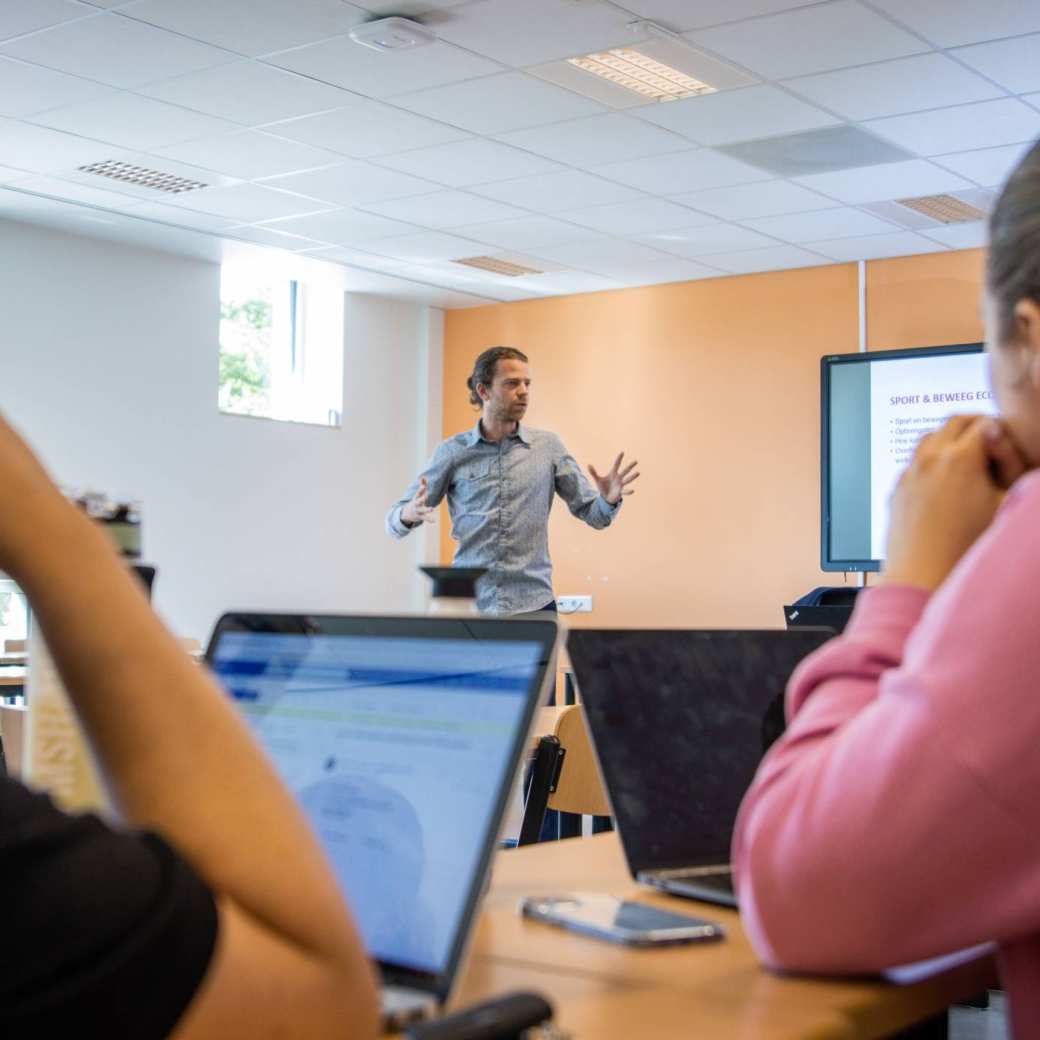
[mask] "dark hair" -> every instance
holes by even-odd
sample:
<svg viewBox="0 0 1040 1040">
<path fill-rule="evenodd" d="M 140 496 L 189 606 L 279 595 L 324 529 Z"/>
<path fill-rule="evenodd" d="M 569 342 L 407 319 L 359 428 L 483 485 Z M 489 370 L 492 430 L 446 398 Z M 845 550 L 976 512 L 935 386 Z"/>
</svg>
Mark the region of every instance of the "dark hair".
<svg viewBox="0 0 1040 1040">
<path fill-rule="evenodd" d="M 996 306 L 999 342 L 1006 342 L 1014 336 L 1014 307 L 1021 299 L 1028 298 L 1040 304 L 1040 140 L 1023 157 L 1006 182 L 989 218 L 989 247 L 986 265 L 987 286 Z"/>
<path fill-rule="evenodd" d="M 470 403 L 481 409 L 483 403 L 476 390 L 479 383 L 490 387 L 494 377 L 496 366 L 499 360 L 516 360 L 527 363 L 528 357 L 518 349 L 506 346 L 494 346 L 481 353 L 474 363 L 473 372 L 467 380 L 467 386 L 470 391 Z"/>
</svg>

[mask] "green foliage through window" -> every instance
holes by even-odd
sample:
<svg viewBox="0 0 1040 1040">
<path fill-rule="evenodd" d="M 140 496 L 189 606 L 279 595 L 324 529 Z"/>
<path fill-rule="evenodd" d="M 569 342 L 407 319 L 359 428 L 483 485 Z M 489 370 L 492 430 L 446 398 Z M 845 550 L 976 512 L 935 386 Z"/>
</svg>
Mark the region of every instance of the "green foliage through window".
<svg viewBox="0 0 1040 1040">
<path fill-rule="evenodd" d="M 225 299 L 221 301 L 219 398 L 219 409 L 241 414 L 265 416 L 270 414 L 272 308 L 269 289 L 264 287 L 255 291 L 265 295 L 242 299 Z"/>
</svg>

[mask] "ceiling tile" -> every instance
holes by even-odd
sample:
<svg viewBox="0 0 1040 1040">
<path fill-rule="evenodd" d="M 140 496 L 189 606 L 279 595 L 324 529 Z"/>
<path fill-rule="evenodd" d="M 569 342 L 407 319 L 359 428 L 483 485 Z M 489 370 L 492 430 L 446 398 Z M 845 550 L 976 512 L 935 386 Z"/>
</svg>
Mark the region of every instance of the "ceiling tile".
<svg viewBox="0 0 1040 1040">
<path fill-rule="evenodd" d="M 603 107 L 564 89 L 518 72 L 513 72 L 464 82 L 397 97 L 394 104 L 479 134 L 501 134 L 512 130 L 601 113 Z"/>
<path fill-rule="evenodd" d="M 307 115 L 341 106 L 350 101 L 351 96 L 337 88 L 258 63 L 241 61 L 202 72 L 152 84 L 140 91 L 146 95 L 246 125 L 262 124 Z"/>
<path fill-rule="evenodd" d="M 8 119 L 0 118 L 0 154 L 6 164 L 35 172 L 59 172 L 93 162 L 109 158 L 110 148 L 103 144 L 53 130 Z"/>
<path fill-rule="evenodd" d="M 660 264 L 675 258 L 639 243 L 617 239 L 606 239 L 598 241 L 566 244 L 540 248 L 538 256 L 576 268 L 612 277 L 621 277 L 619 272 L 632 270 L 641 265 Z"/>
<path fill-rule="evenodd" d="M 368 19 L 366 12 L 341 0 L 294 0 L 290 5 L 280 0 L 167 0 L 141 0 L 125 11 L 133 18 L 233 51 L 251 56 L 306 44 L 349 30 L 352 26 Z"/>
<path fill-rule="evenodd" d="M 331 150 L 355 158 L 372 158 L 402 151 L 402 145 L 417 149 L 468 138 L 464 131 L 376 101 L 345 96 L 347 103 L 333 111 L 265 126 L 267 132 Z"/>
<path fill-rule="evenodd" d="M 222 233 L 224 236 L 297 252 L 325 246 L 330 243 L 309 239 L 288 233 L 279 231 L 267 226 L 236 225 L 227 229 Z"/>
<path fill-rule="evenodd" d="M 330 208 L 323 201 L 269 188 L 258 184 L 244 182 L 228 186 L 208 188 L 180 196 L 174 196 L 167 200 L 168 205 L 179 206 L 182 198 L 187 208 L 226 217 L 237 223 L 252 223 L 314 212 Z"/>
<path fill-rule="evenodd" d="M 869 130 L 911 151 L 926 156 L 1028 141 L 1040 134 L 1040 114 L 1017 99 L 1004 99 L 870 121 L 865 125 Z"/>
<path fill-rule="evenodd" d="M 932 161 L 984 187 L 995 187 L 1001 185 L 1031 146 L 1032 141 L 1008 146 L 935 156 Z"/>
<path fill-rule="evenodd" d="M 421 226 L 438 229 L 453 228 L 466 224 L 480 223 L 522 217 L 523 211 L 503 203 L 467 192 L 448 190 L 419 196 L 366 204 L 368 211 Z"/>
<path fill-rule="evenodd" d="M 696 4 L 687 0 L 626 0 L 624 7 L 641 17 L 657 21 L 673 31 L 681 32 L 775 13 L 815 3 L 818 0 L 697 0 Z"/>
<path fill-rule="evenodd" d="M 17 188 L 38 194 L 93 206 L 117 210 L 124 210 L 134 206 L 136 201 L 128 196 L 113 191 L 87 186 L 81 183 L 40 176 L 17 182 Z"/>
<path fill-rule="evenodd" d="M 763 170 L 775 177 L 792 177 L 881 164 L 912 159 L 913 154 L 861 129 L 857 124 L 842 125 L 783 136 L 744 141 L 718 147 L 718 152 Z"/>
<path fill-rule="evenodd" d="M 55 109 L 34 117 L 33 122 L 71 133 L 113 143 L 122 147 L 146 150 L 234 129 L 234 124 L 197 112 L 130 93 L 121 93 L 100 99 Z"/>
<path fill-rule="evenodd" d="M 536 250 L 543 246 L 603 238 L 599 233 L 584 227 L 579 227 L 551 217 L 530 215 L 520 219 L 462 226 L 455 229 L 456 234 L 507 250 Z"/>
<path fill-rule="evenodd" d="M 0 166 L 0 184 L 11 184 L 31 178 L 33 175 L 23 170 Z"/>
<path fill-rule="evenodd" d="M 130 88 L 169 77 L 182 75 L 222 64 L 235 58 L 230 53 L 127 18 L 117 13 L 104 13 L 72 22 L 2 45 L 0 51 L 7 55 L 119 87 Z"/>
<path fill-rule="evenodd" d="M 439 186 L 431 182 L 394 171 L 390 171 L 360 160 L 348 160 L 331 167 L 264 180 L 266 186 L 287 190 L 345 205 L 356 205 L 436 192 Z"/>
<path fill-rule="evenodd" d="M 775 246 L 770 248 L 749 250 L 732 253 L 711 255 L 711 265 L 734 274 L 746 274 L 804 267 L 820 266 L 829 263 L 829 259 L 810 251 L 793 246 Z"/>
<path fill-rule="evenodd" d="M 861 120 L 979 101 L 1002 96 L 999 89 L 944 55 L 926 54 L 856 68 L 846 69 L 785 81 L 785 86 L 824 107 L 828 108 L 849 119 Z"/>
<path fill-rule="evenodd" d="M 744 222 L 746 226 L 779 239 L 795 243 L 804 243 L 831 239 L 893 232 L 894 228 L 890 223 L 860 210 L 846 207 L 837 207 L 813 212 L 752 219 Z"/>
<path fill-rule="evenodd" d="M 365 249 L 374 253 L 399 259 L 420 262 L 431 262 L 480 255 L 482 245 L 463 238 L 437 231 L 425 231 L 407 235 L 389 238 L 367 243 Z"/>
<path fill-rule="evenodd" d="M 639 236 L 640 241 L 650 246 L 679 256 L 690 257 L 700 257 L 716 253 L 768 247 L 776 244 L 774 240 L 745 227 L 721 222 L 714 222 L 708 225 L 677 231 Z"/>
<path fill-rule="evenodd" d="M 642 107 L 634 113 L 642 118 L 679 133 L 699 144 L 716 145 L 792 133 L 836 125 L 839 119 L 773 86 L 760 85 L 684 99 L 666 104 Z"/>
<path fill-rule="evenodd" d="M 1030 0 L 988 0 L 984 3 L 974 0 L 913 0 L 912 4 L 904 0 L 871 0 L 874 4 L 911 29 L 922 34 L 940 47 L 949 47 L 1012 36 L 1040 30 L 1040 6 Z"/>
<path fill-rule="evenodd" d="M 468 0 L 359 0 L 357 5 L 373 13 L 385 16 L 399 15 L 409 17 L 414 17 L 439 10 L 444 10 L 470 1 Z"/>
<path fill-rule="evenodd" d="M 754 167 L 707 149 L 702 149 L 596 167 L 595 173 L 653 194 L 673 195 L 693 190 L 769 179 L 770 175 Z"/>
<path fill-rule="evenodd" d="M 908 231 L 814 242 L 813 249 L 839 262 L 844 262 L 904 256 L 944 251 L 945 246 Z"/>
<path fill-rule="evenodd" d="M 619 46 L 632 39 L 627 24 L 631 19 L 624 10 L 601 0 L 522 0 L 479 0 L 453 10 L 451 16 L 437 27 L 438 35 L 451 42 L 510 65 L 521 67 Z"/>
<path fill-rule="evenodd" d="M 152 149 L 159 155 L 242 179 L 256 179 L 312 169 L 342 162 L 340 155 L 294 141 L 290 141 L 259 131 L 247 130 L 193 141 L 169 147 Z"/>
<path fill-rule="evenodd" d="M 1018 93 L 1040 90 L 1040 33 L 957 49 L 951 53 L 957 58 L 1009 90 Z"/>
<path fill-rule="evenodd" d="M 500 140 L 543 156 L 580 168 L 688 149 L 690 144 L 680 136 L 620 113 L 608 113 L 514 132 L 500 136 Z"/>
<path fill-rule="evenodd" d="M 540 289 L 545 295 L 558 295 L 610 291 L 629 287 L 626 282 L 583 271 L 571 270 L 550 272 L 537 278 Z"/>
<path fill-rule="evenodd" d="M 835 204 L 831 200 L 790 181 L 774 180 L 692 192 L 672 196 L 674 201 L 723 219 L 734 220 L 816 210 Z"/>
<path fill-rule="evenodd" d="M 647 234 L 697 226 L 714 222 L 709 217 L 668 200 L 655 198 L 644 198 L 622 203 L 578 209 L 561 214 L 566 220 L 610 234 L 626 236 Z"/>
<path fill-rule="evenodd" d="M 837 1 L 689 34 L 692 41 L 744 66 L 754 72 L 772 80 L 900 57 L 929 50 L 922 41 L 854 0 Z"/>
<path fill-rule="evenodd" d="M 986 221 L 978 221 L 969 223 L 955 225 L 927 230 L 924 234 L 950 248 L 956 250 L 974 248 L 985 248 L 988 244 L 988 234 Z"/>
<path fill-rule="evenodd" d="M 953 173 L 924 160 L 911 160 L 902 162 L 800 177 L 796 179 L 799 184 L 848 204 L 855 204 L 944 193 L 974 187 L 971 183 Z"/>
<path fill-rule="evenodd" d="M 0 115 L 26 117 L 63 105 L 91 100 L 116 93 L 114 89 L 82 78 L 8 58 L 0 58 Z"/>
<path fill-rule="evenodd" d="M 228 218 L 192 210 L 186 207 L 168 205 L 157 202 L 144 202 L 134 201 L 126 210 L 127 214 L 134 217 L 210 232 L 216 232 L 225 229 L 232 223 Z"/>
<path fill-rule="evenodd" d="M 313 239 L 334 243 L 341 246 L 349 246 L 371 240 L 411 234 L 418 230 L 410 225 L 358 210 L 341 209 L 330 212 L 280 220 L 270 224 L 274 228 Z"/>
<path fill-rule="evenodd" d="M 522 178 L 472 188 L 474 192 L 483 196 L 543 213 L 555 213 L 591 204 L 607 204 L 640 198 L 637 191 L 581 171 L 565 171 Z"/>
<path fill-rule="evenodd" d="M 92 13 L 90 9 L 70 0 L 5 0 L 0 6 L 0 41 L 44 29 L 65 22 L 82 18 Z"/>
<path fill-rule="evenodd" d="M 669 258 L 652 263 L 645 263 L 629 267 L 620 265 L 613 269 L 613 276 L 633 287 L 691 281 L 720 276 L 724 273 L 720 269 L 686 259 Z"/>
<path fill-rule="evenodd" d="M 500 64 L 440 41 L 414 49 L 381 52 L 354 42 L 348 37 L 341 36 L 312 45 L 265 56 L 267 62 L 369 97 L 383 98 L 503 72 Z"/>
<path fill-rule="evenodd" d="M 452 187 L 467 187 L 472 185 L 560 170 L 560 166 L 543 158 L 497 142 L 483 139 L 469 139 L 381 157 L 377 164 L 403 172 L 421 176 Z"/>
</svg>

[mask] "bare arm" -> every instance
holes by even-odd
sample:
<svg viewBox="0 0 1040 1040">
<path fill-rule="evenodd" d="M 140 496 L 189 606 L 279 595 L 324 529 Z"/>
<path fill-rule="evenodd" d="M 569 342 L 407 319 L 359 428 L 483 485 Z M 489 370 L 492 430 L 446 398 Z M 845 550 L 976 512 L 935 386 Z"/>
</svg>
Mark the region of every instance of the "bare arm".
<svg viewBox="0 0 1040 1040">
<path fill-rule="evenodd" d="M 218 901 L 221 935 L 208 974 L 176 1031 L 179 1040 L 236 1033 L 254 1035 L 361 1036 L 374 1034 L 376 1019 L 374 984 L 366 956 L 322 852 L 303 816 L 223 694 L 206 672 L 191 662 L 161 624 L 105 536 L 63 498 L 16 435 L 0 419 L 0 477 L 6 489 L 0 509 L 0 564 L 27 592 L 117 808 L 129 825 L 160 832 L 211 887 Z"/>
</svg>

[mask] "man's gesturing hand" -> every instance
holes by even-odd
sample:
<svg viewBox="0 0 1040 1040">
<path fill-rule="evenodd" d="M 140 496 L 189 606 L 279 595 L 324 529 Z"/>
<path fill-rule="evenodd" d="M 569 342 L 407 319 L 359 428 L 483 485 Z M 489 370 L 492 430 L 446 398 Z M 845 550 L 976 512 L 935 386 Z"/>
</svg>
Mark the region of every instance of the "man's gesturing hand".
<svg viewBox="0 0 1040 1040">
<path fill-rule="evenodd" d="M 416 526 L 425 522 L 436 523 L 436 507 L 427 506 L 426 501 L 428 490 L 427 478 L 422 477 L 415 495 L 402 509 L 401 515 L 402 521 L 410 526 Z"/>
<path fill-rule="evenodd" d="M 621 465 L 624 455 L 624 451 L 617 456 L 611 469 L 606 475 L 600 476 L 591 464 L 588 469 L 601 495 L 609 504 L 614 505 L 624 496 L 631 495 L 633 491 L 624 489 L 641 475 L 637 471 L 633 472 L 638 463 L 634 460 L 622 469 Z"/>
</svg>

